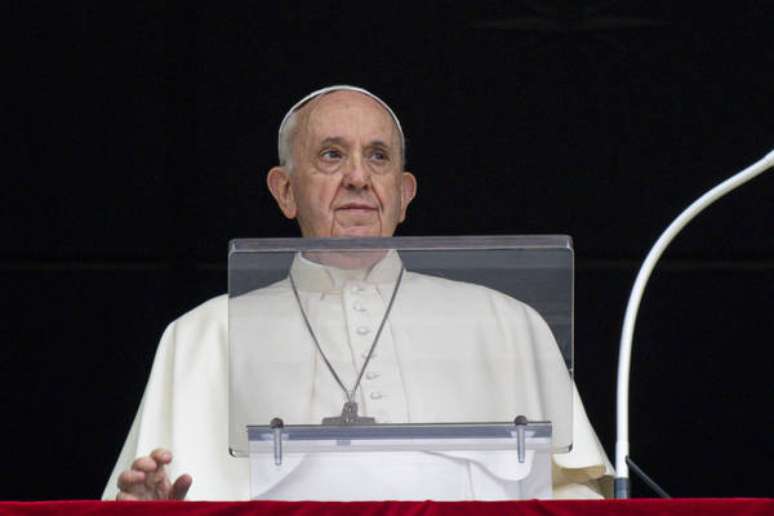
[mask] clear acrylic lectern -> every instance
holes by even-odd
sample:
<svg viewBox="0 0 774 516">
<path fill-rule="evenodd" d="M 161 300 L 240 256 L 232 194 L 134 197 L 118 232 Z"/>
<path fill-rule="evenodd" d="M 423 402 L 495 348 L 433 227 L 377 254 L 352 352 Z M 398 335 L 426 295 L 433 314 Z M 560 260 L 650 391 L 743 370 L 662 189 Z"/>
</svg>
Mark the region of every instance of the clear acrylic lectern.
<svg viewBox="0 0 774 516">
<path fill-rule="evenodd" d="M 232 241 L 229 256 L 230 411 L 229 444 L 232 455 L 250 457 L 253 497 L 308 499 L 431 499 L 551 497 L 551 454 L 569 451 L 572 445 L 573 253 L 569 236 L 502 236 L 498 237 L 409 237 L 354 239 L 245 239 Z"/>
</svg>

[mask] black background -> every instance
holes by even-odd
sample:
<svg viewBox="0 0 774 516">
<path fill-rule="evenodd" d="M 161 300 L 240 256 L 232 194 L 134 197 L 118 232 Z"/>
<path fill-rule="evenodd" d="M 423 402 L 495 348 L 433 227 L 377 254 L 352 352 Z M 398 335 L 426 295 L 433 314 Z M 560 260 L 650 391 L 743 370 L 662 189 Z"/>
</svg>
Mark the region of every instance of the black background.
<svg viewBox="0 0 774 516">
<path fill-rule="evenodd" d="M 294 224 L 283 219 L 264 187 L 264 174 L 276 161 L 276 127 L 289 106 L 312 89 L 341 81 L 367 87 L 389 102 L 401 118 L 408 139 L 409 167 L 419 178 L 419 194 L 399 235 L 571 234 L 576 244 L 576 380 L 597 431 L 613 459 L 617 344 L 627 296 L 642 258 L 668 222 L 705 190 L 765 155 L 774 145 L 772 6 L 769 2 L 558 1 L 396 3 L 290 2 L 281 3 L 59 2 L 9 2 L 4 8 L 11 59 L 4 66 L 2 181 L 0 272 L 4 292 L 0 381 L 2 479 L 0 499 L 98 498 L 136 410 L 158 339 L 168 321 L 225 289 L 225 249 L 230 238 L 296 236 Z M 692 223 L 668 250 L 645 295 L 637 327 L 632 378 L 632 456 L 674 496 L 770 496 L 772 449 L 772 286 L 774 282 L 774 173 L 768 173 L 723 199 Z M 639 483 L 634 492 L 650 495 Z"/>
</svg>

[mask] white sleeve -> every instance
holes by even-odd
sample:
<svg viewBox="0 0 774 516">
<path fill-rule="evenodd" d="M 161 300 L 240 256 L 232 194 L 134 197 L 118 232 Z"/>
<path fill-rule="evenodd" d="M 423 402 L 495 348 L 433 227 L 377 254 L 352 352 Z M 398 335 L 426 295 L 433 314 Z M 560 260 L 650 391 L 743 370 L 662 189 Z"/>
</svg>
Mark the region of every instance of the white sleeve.
<svg viewBox="0 0 774 516">
<path fill-rule="evenodd" d="M 121 472 L 130 468 L 132 463 L 137 457 L 149 454 L 153 449 L 163 447 L 168 449 L 170 438 L 170 422 L 163 408 L 171 406 L 173 366 L 173 343 L 175 331 L 174 321 L 167 328 L 162 337 L 154 359 L 149 379 L 139 407 L 127 437 L 102 495 L 103 500 L 114 500 L 118 492 L 117 481 Z"/>
<path fill-rule="evenodd" d="M 587 415 L 577 388 L 573 381 L 571 395 L 572 419 L 572 451 L 553 455 L 553 498 L 601 498 L 612 495 L 612 478 L 615 473 Z M 545 350 L 558 351 L 553 335 L 546 322 L 534 309 L 528 308 L 527 313 L 538 345 L 543 349 L 537 353 L 542 353 L 541 364 L 557 364 L 559 369 L 565 368 L 559 354 L 553 358 L 547 355 Z M 547 376 L 547 382 L 540 387 L 543 392 L 550 392 L 557 387 L 552 384 L 558 381 L 563 382 L 563 375 L 556 370 Z M 553 392 L 553 397 L 562 397 L 562 391 L 567 387 L 560 384 L 558 391 Z M 564 407 L 566 402 L 562 401 L 559 406 Z"/>
<path fill-rule="evenodd" d="M 612 498 L 612 482 L 614 474 L 614 470 L 589 420 L 579 394 L 574 385 L 573 408 L 573 448 L 569 453 L 553 455 L 553 482 L 554 498 L 558 499 L 589 498 Z"/>
</svg>

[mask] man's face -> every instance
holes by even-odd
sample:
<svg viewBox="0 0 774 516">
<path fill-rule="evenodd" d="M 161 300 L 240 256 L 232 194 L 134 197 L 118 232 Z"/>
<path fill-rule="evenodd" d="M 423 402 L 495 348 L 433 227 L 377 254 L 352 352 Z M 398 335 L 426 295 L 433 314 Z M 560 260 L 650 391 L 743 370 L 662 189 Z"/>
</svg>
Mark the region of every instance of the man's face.
<svg viewBox="0 0 774 516">
<path fill-rule="evenodd" d="M 297 113 L 298 117 L 292 149 L 292 169 L 290 173 L 282 167 L 275 167 L 269 174 L 269 186 L 286 216 L 297 219 L 303 236 L 308 237 L 346 236 L 351 237 L 376 236 L 392 236 L 398 224 L 404 220 L 407 206 L 415 194 L 416 182 L 412 175 L 402 170 L 400 142 L 398 131 L 391 117 L 375 100 L 357 92 L 339 91 L 314 99 Z"/>
</svg>

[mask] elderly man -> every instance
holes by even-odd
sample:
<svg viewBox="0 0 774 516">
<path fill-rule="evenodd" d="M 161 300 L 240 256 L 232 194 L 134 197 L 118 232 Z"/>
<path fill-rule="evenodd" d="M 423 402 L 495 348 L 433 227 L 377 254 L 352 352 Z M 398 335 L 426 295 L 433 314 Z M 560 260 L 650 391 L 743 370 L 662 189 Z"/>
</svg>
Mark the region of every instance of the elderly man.
<svg viewBox="0 0 774 516">
<path fill-rule="evenodd" d="M 183 498 L 189 493 L 193 499 L 246 499 L 250 497 L 247 462 L 228 455 L 228 378 L 227 299 L 223 295 L 204 304 L 172 323 L 163 335 L 141 405 L 103 497 L 124 500 Z M 405 142 L 398 118 L 384 102 L 365 90 L 348 86 L 334 86 L 312 93 L 293 106 L 281 124 L 279 135 L 279 166 L 270 169 L 267 184 L 285 217 L 298 220 L 303 237 L 347 237 L 392 236 L 416 193 L 416 178 L 405 170 Z M 554 497 L 599 497 L 603 489 L 597 479 L 609 477 L 611 469 L 578 400 L 575 410 L 575 450 L 554 462 Z M 301 464 L 294 473 L 281 480 L 279 487 L 264 494 L 268 497 L 305 497 L 314 481 Z M 437 498 L 458 499 L 477 496 L 469 487 L 452 486 Z M 465 466 L 464 461 L 436 458 L 432 466 L 442 472 Z M 358 486 L 352 486 L 352 497 L 358 498 Z"/>
</svg>

